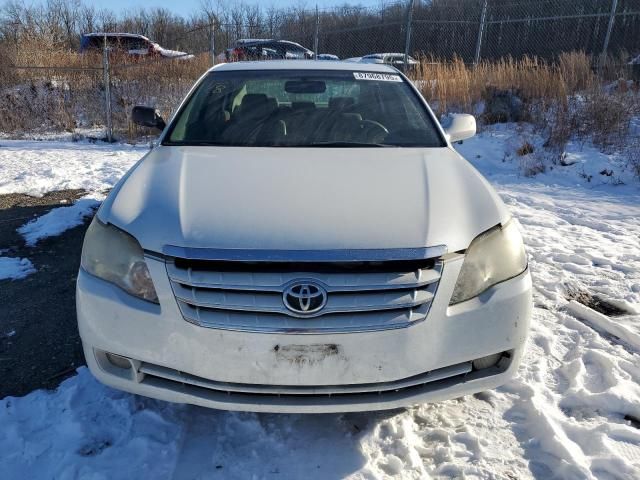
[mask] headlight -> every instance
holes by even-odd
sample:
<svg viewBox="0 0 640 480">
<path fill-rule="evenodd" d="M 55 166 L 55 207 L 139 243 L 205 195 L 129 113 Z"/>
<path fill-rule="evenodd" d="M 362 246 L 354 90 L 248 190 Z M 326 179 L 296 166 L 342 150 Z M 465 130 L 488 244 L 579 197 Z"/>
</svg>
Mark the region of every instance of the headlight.
<svg viewBox="0 0 640 480">
<path fill-rule="evenodd" d="M 86 233 L 82 250 L 81 265 L 84 270 L 97 277 L 116 285 L 132 295 L 154 303 L 159 303 L 157 295 L 148 268 L 144 259 L 143 250 L 135 238 L 113 226 L 103 224 L 95 216 Z"/>
<path fill-rule="evenodd" d="M 522 273 L 527 268 L 527 259 L 522 239 L 514 221 L 509 221 L 506 225 L 495 227 L 481 234 L 473 240 L 466 252 L 464 260 L 450 303 L 455 304 L 468 300 L 480 294 L 496 284 L 514 277 Z"/>
</svg>

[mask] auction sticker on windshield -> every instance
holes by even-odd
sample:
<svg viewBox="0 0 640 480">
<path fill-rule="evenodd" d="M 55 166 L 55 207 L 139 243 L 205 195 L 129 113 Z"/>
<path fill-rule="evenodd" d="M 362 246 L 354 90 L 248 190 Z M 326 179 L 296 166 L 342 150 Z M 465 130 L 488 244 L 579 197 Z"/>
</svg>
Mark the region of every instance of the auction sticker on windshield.
<svg viewBox="0 0 640 480">
<path fill-rule="evenodd" d="M 374 80 L 379 81 L 398 82 L 402 82 L 402 78 L 398 75 L 382 73 L 362 72 L 353 72 L 355 79 L 360 80 Z"/>
</svg>

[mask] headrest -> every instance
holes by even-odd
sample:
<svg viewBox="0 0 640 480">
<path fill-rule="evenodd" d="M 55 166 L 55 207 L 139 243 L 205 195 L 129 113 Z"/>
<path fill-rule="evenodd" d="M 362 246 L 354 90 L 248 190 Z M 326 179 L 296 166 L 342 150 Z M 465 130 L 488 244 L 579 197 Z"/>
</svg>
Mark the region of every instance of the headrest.
<svg viewBox="0 0 640 480">
<path fill-rule="evenodd" d="M 339 110 L 347 110 L 355 105 L 355 99 L 351 97 L 333 97 L 329 99 L 329 108 Z"/>
<path fill-rule="evenodd" d="M 240 107 L 240 111 L 242 115 L 266 115 L 275 111 L 278 106 L 276 98 L 270 98 L 265 94 L 255 94 L 246 94 L 243 98 Z"/>
<path fill-rule="evenodd" d="M 242 108 L 244 109 L 248 107 L 250 108 L 259 105 L 267 103 L 267 95 L 259 93 L 249 93 L 244 95 L 241 104 Z"/>
</svg>

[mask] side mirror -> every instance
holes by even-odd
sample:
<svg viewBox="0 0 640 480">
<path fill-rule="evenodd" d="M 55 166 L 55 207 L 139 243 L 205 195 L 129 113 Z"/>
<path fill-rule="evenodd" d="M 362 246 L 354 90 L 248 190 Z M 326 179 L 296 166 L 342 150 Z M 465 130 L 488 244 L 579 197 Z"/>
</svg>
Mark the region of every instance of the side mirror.
<svg viewBox="0 0 640 480">
<path fill-rule="evenodd" d="M 476 121 L 473 115 L 466 114 L 453 114 L 448 116 L 450 119 L 444 127 L 445 132 L 450 142 L 453 143 L 473 137 L 476 133 Z"/>
<path fill-rule="evenodd" d="M 158 113 L 154 108 L 143 106 L 135 106 L 132 111 L 132 121 L 138 125 L 157 129 L 162 130 L 165 128 L 166 124 L 162 117 Z"/>
</svg>

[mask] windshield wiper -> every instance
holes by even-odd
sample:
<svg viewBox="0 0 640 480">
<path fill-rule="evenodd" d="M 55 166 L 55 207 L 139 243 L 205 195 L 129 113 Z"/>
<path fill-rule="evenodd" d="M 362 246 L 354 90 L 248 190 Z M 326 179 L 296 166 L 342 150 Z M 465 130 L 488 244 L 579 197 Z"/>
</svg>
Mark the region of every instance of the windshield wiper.
<svg viewBox="0 0 640 480">
<path fill-rule="evenodd" d="M 315 142 L 315 143 L 296 145 L 302 147 L 327 147 L 346 148 L 377 147 L 384 148 L 393 147 L 394 145 L 378 143 L 351 142 L 346 141 L 337 141 L 333 142 Z"/>
</svg>

